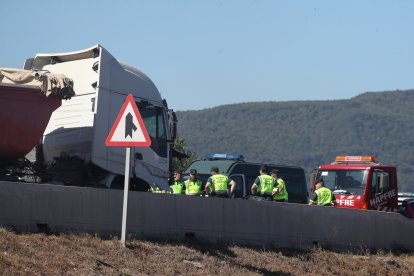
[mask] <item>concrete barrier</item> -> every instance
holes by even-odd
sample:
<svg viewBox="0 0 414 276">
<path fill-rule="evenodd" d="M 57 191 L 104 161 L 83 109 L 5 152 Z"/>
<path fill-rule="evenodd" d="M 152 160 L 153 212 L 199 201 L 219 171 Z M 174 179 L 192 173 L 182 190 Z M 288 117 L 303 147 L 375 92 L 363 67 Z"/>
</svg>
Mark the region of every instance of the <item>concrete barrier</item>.
<svg viewBox="0 0 414 276">
<path fill-rule="evenodd" d="M 335 208 L 284 203 L 248 201 L 250 200 L 210 198 L 136 192 L 129 192 L 127 233 L 145 237 L 170 238 L 182 238 L 189 236 L 205 240 L 234 242 L 239 244 L 266 245 L 303 249 L 312 248 L 315 244 L 340 249 L 370 248 L 414 250 L 414 221 L 395 213 Z M 83 232 L 119 235 L 121 230 L 122 200 L 122 191 L 79 187 L 74 187 L 44 184 L 30 184 L 7 182 L 0 182 L 0 224 L 21 231 L 36 231 L 41 230 Z"/>
</svg>

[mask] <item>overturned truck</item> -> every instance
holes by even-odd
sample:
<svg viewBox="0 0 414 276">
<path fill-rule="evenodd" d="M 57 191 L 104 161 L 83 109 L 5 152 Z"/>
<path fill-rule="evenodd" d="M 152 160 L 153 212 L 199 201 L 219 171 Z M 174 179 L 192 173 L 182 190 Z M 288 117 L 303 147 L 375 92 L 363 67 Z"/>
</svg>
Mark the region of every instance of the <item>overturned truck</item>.
<svg viewBox="0 0 414 276">
<path fill-rule="evenodd" d="M 23 69 L 0 68 L 0 125 L 3 131 L 0 140 L 0 180 L 56 183 L 77 186 L 88 186 L 122 188 L 125 158 L 125 151 L 119 148 L 110 148 L 105 146 L 105 140 L 127 95 L 132 94 L 142 116 L 151 140 L 151 148 L 133 148 L 131 175 L 133 190 L 146 190 L 151 185 L 168 188 L 167 184 L 173 152 L 172 143 L 176 134 L 176 117 L 174 111 L 169 109 L 166 100 L 162 98 L 154 83 L 144 74 L 135 68 L 119 61 L 100 45 L 80 51 L 56 54 L 38 54 L 33 58 L 27 59 Z"/>
</svg>

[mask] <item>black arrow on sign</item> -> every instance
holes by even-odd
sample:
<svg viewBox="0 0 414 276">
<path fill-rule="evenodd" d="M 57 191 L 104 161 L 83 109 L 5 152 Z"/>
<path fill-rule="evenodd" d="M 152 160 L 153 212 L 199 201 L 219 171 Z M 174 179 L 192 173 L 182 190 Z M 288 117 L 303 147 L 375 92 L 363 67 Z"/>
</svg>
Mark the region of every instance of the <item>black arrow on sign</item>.
<svg viewBox="0 0 414 276">
<path fill-rule="evenodd" d="M 133 117 L 130 112 L 126 115 L 125 124 L 125 138 L 129 135 L 132 139 L 132 133 L 137 130 L 137 128 L 133 122 Z"/>
</svg>

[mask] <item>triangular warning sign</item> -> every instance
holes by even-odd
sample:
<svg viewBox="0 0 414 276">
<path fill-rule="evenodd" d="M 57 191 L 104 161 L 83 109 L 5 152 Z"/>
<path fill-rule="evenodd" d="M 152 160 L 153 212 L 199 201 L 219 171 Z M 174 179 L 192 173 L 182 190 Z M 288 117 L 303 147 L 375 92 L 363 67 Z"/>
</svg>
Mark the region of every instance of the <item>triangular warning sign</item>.
<svg viewBox="0 0 414 276">
<path fill-rule="evenodd" d="M 149 147 L 151 144 L 151 140 L 147 132 L 141 116 L 134 100 L 132 94 L 129 94 L 126 99 L 119 113 L 105 142 L 105 146 L 119 146 L 130 147 L 134 146 L 139 147 Z"/>
</svg>

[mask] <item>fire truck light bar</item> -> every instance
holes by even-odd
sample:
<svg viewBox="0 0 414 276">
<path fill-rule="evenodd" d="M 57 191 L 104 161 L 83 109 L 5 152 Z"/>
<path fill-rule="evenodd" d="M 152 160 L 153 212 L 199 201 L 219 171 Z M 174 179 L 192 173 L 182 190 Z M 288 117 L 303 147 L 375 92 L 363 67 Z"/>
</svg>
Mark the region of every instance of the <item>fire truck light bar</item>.
<svg viewBox="0 0 414 276">
<path fill-rule="evenodd" d="M 373 156 L 336 156 L 335 161 L 338 162 L 375 162 L 375 157 Z"/>
</svg>

